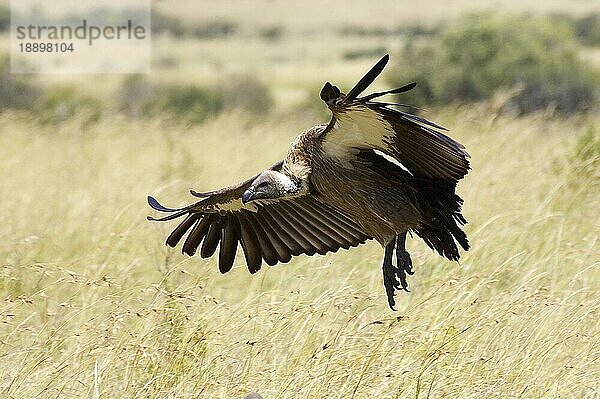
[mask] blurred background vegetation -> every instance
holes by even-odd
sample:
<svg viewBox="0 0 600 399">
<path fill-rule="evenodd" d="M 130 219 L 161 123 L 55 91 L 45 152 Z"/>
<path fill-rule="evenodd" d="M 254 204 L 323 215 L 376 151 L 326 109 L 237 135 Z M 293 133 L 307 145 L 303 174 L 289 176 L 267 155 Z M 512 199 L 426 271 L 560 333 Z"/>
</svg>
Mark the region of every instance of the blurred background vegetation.
<svg viewBox="0 0 600 399">
<path fill-rule="evenodd" d="M 233 3 L 194 5 L 183 0 L 181 9 L 163 1 L 154 3 L 152 15 L 153 55 L 152 75 L 144 76 L 104 76 L 96 82 L 81 84 L 82 76 L 39 77 L 30 75 L 10 75 L 7 54 L 0 61 L 0 111 L 11 109 L 30 111 L 44 122 L 60 122 L 80 113 L 88 114 L 90 122 L 121 114 L 131 118 L 162 117 L 176 122 L 199 123 L 233 108 L 264 116 L 269 113 L 310 112 L 319 117 L 326 117 L 316 94 L 323 80 L 328 79 L 346 87 L 372 63 L 387 52 L 392 53 L 393 70 L 387 72 L 381 86 L 399 86 L 414 80 L 419 84 L 416 90 L 401 97 L 400 102 L 415 106 L 414 110 L 446 104 L 457 105 L 486 102 L 498 112 L 521 114 L 540 111 L 568 114 L 599 111 L 600 105 L 600 11 L 581 2 L 578 7 L 546 7 L 543 13 L 532 13 L 535 7 L 525 2 L 520 10 L 514 4 L 499 11 L 487 11 L 483 3 L 478 12 L 463 3 L 444 15 L 432 14 L 429 19 L 416 7 L 413 15 L 399 14 L 397 20 L 387 17 L 381 25 L 376 18 L 360 22 L 360 13 L 350 11 L 335 22 L 319 25 L 318 5 L 303 6 L 287 21 L 265 17 L 249 22 L 240 16 L 245 13 L 256 14 L 245 4 L 238 13 L 232 13 Z M 5 36 L 9 27 L 9 7 L 0 5 L 0 30 Z M 402 11 L 398 5 L 387 3 L 376 8 Z M 282 4 L 265 2 L 276 13 Z M 302 17 L 309 19 L 308 23 L 298 24 Z M 182 8 L 199 12 L 179 12 Z"/>
<path fill-rule="evenodd" d="M 447 1 L 443 0 L 403 1 L 170 0 L 153 2 L 152 73 L 145 75 L 17 75 L 9 71 L 9 2 L 0 0 L 0 349 L 0 398 L 240 398 L 254 390 L 269 398 L 599 398 L 600 365 L 600 229 L 598 223 L 600 180 L 600 10 L 597 0 Z M 397 100 L 451 130 L 449 134 L 467 147 L 474 168 L 459 185 L 472 248 L 457 263 L 443 260 L 415 238 L 407 243 L 415 265 L 409 292 L 398 294 L 398 312 L 389 312 L 381 280 L 381 247 L 372 241 L 355 249 L 317 257 L 300 256 L 289 263 L 248 275 L 240 251 L 232 272 L 220 276 L 214 259 L 190 258 L 162 245 L 174 223 L 148 223 L 146 195 L 153 194 L 169 206 L 189 203 L 188 188 L 205 191 L 240 181 L 281 159 L 297 133 L 331 117 L 317 94 L 326 80 L 346 90 L 385 53 L 391 53 L 390 66 L 372 87 L 373 92 L 417 80 L 418 87 Z"/>
</svg>

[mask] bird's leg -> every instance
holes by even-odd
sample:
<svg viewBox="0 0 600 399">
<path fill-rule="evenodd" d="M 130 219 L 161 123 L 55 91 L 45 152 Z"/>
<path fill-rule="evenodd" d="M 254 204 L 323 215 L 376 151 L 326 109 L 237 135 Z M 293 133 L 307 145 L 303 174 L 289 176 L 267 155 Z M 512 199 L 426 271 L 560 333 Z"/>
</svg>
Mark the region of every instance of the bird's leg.
<svg viewBox="0 0 600 399">
<path fill-rule="evenodd" d="M 414 274 L 412 267 L 412 261 L 409 253 L 405 250 L 406 232 L 405 233 L 397 235 L 395 248 L 396 250 L 397 268 L 396 272 L 401 284 L 402 288 L 406 291 L 408 291 L 408 285 L 406 279 L 406 274 L 410 275 Z"/>
<path fill-rule="evenodd" d="M 386 291 L 389 306 L 393 311 L 395 306 L 394 295 L 395 290 L 400 288 L 400 284 L 396 277 L 397 272 L 397 268 L 393 266 L 392 261 L 394 248 L 396 244 L 396 240 L 391 240 L 385 247 L 385 251 L 382 269 L 383 273 L 384 286 Z"/>
</svg>

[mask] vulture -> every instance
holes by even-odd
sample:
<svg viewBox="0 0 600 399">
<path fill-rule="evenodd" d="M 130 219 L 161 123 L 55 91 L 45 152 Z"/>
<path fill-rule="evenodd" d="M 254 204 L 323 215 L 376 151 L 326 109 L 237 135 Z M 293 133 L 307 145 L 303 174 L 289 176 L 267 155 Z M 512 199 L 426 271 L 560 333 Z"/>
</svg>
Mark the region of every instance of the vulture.
<svg viewBox="0 0 600 399">
<path fill-rule="evenodd" d="M 408 291 L 407 276 L 413 274 L 412 260 L 404 245 L 408 234 L 416 234 L 430 247 L 446 258 L 456 261 L 460 256 L 458 245 L 468 251 L 469 242 L 461 226 L 467 223 L 461 212 L 463 201 L 455 192 L 456 184 L 470 171 L 469 156 L 464 146 L 443 133 L 446 129 L 424 118 L 399 110 L 400 104 L 375 100 L 385 95 L 403 93 L 416 87 L 414 82 L 399 88 L 360 96 L 383 70 L 390 59 L 385 54 L 347 94 L 327 81 L 319 94 L 333 115 L 328 123 L 311 127 L 296 137 L 283 160 L 243 182 L 219 190 L 201 193 L 192 190 L 191 195 L 199 199 L 190 205 L 176 209 L 163 206 L 151 195 L 147 199 L 151 208 L 167 215 L 160 218 L 147 217 L 155 222 L 183 218 L 166 240 L 166 245 L 174 247 L 187 235 L 182 246 L 182 253 L 193 256 L 200 247 L 200 256 L 205 259 L 214 255 L 218 247 L 218 266 L 221 274 L 232 270 L 239 243 L 243 252 L 249 273 L 256 273 L 264 262 L 269 265 L 289 262 L 293 256 L 323 254 L 353 247 L 375 238 L 384 248 L 382 267 L 383 281 L 389 307 L 394 310 L 396 289 Z"/>
</svg>

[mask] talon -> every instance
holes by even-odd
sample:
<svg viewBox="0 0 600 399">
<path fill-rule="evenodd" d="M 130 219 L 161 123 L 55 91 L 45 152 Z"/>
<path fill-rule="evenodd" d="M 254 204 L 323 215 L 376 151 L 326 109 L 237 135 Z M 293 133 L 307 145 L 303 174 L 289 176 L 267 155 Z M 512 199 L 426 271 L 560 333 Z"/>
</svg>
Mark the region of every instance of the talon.
<svg viewBox="0 0 600 399">
<path fill-rule="evenodd" d="M 383 268 L 384 285 L 386 292 L 390 308 L 394 309 L 395 302 L 394 299 L 394 293 L 396 289 L 399 289 L 400 283 L 396 278 L 396 268 L 390 264 L 388 265 L 384 265 Z"/>
<path fill-rule="evenodd" d="M 394 246 L 394 241 L 386 246 L 382 269 L 383 275 L 384 285 L 390 309 L 395 310 L 394 305 L 395 307 L 394 293 L 400 284 L 396 278 L 397 273 L 397 269 L 393 266 L 392 262 L 392 258 Z"/>
<path fill-rule="evenodd" d="M 388 304 L 390 308 L 392 311 L 396 311 L 395 306 L 395 301 L 392 294 L 390 297 L 388 294 Z"/>
<path fill-rule="evenodd" d="M 400 280 L 401 285 L 403 290 L 409 292 L 408 288 L 408 284 L 406 278 L 407 274 L 411 275 L 415 273 L 412 269 L 412 261 L 410 255 L 407 251 L 402 249 L 396 248 L 397 266 L 397 274 Z"/>
<path fill-rule="evenodd" d="M 406 278 L 406 274 L 403 268 L 398 268 L 397 270 L 397 274 L 399 278 L 402 289 L 407 292 L 411 292 L 408 289 L 408 284 Z"/>
<path fill-rule="evenodd" d="M 414 274 L 414 270 L 412 268 L 412 261 L 409 253 L 405 250 L 398 250 L 396 251 L 398 267 L 402 267 L 402 268 L 408 275 L 412 275 Z"/>
<path fill-rule="evenodd" d="M 407 275 L 415 274 L 412 268 L 412 261 L 410 255 L 405 248 L 406 233 L 399 235 L 385 246 L 385 253 L 382 268 L 385 288 L 390 308 L 394 310 L 395 302 L 394 298 L 395 290 L 402 290 L 409 292 L 408 288 Z M 392 263 L 394 249 L 396 252 L 396 260 L 397 264 L 395 267 Z"/>
</svg>

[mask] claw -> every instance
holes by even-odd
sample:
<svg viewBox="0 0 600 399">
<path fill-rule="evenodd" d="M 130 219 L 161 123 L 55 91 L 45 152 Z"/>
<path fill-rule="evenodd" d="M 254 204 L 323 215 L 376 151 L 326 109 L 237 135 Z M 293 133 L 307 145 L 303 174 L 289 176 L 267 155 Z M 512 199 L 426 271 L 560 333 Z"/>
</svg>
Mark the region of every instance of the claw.
<svg viewBox="0 0 600 399">
<path fill-rule="evenodd" d="M 396 278 L 396 274 L 397 270 L 392 263 L 392 259 L 393 251 L 395 243 L 393 241 L 385 247 L 385 252 L 383 264 L 382 268 L 383 274 L 384 286 L 386 291 L 388 302 L 390 309 L 395 310 L 394 306 L 395 306 L 394 294 L 395 290 L 399 287 L 399 283 Z"/>
<path fill-rule="evenodd" d="M 399 235 L 393 240 L 385 246 L 385 252 L 382 269 L 383 273 L 384 285 L 386 291 L 389 307 L 395 311 L 395 304 L 394 295 L 396 290 L 403 290 L 409 292 L 408 288 L 407 275 L 415 274 L 412 268 L 412 261 L 410 255 L 405 249 L 405 245 L 406 233 Z M 395 267 L 392 263 L 394 249 L 396 252 L 396 260 L 397 264 Z"/>
<path fill-rule="evenodd" d="M 412 267 L 412 261 L 408 252 L 402 249 L 396 248 L 397 268 L 397 273 L 401 283 L 403 290 L 409 292 L 408 288 L 408 284 L 406 278 L 407 274 L 410 275 L 414 274 Z"/>
</svg>

